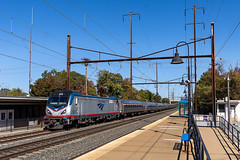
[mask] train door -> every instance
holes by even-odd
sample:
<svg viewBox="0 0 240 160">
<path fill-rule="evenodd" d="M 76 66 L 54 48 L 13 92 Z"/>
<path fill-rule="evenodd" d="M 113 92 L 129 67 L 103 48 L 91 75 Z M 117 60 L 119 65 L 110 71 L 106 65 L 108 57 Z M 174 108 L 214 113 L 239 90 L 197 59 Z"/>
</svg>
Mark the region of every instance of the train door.
<svg viewBox="0 0 240 160">
<path fill-rule="evenodd" d="M 78 111 L 78 115 L 81 115 L 82 113 L 82 104 L 83 106 L 82 102 L 83 104 L 83 99 L 81 98 L 77 98 L 77 105 Z"/>
<path fill-rule="evenodd" d="M 2 130 L 6 130 L 12 128 L 10 127 L 14 128 L 14 110 L 0 110 L 0 131 Z"/>
</svg>

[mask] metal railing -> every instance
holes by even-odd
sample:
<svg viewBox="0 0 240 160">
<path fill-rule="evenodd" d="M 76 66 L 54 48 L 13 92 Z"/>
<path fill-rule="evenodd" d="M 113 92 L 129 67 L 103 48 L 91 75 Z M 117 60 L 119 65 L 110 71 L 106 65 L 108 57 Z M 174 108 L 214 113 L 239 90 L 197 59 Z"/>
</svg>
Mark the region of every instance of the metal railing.
<svg viewBox="0 0 240 160">
<path fill-rule="evenodd" d="M 240 134 L 239 130 L 227 121 L 222 117 L 219 117 L 219 126 L 218 126 L 228 137 L 232 142 L 232 144 L 233 144 L 237 147 L 238 151 L 240 150 L 239 145 L 240 141 L 239 143 L 239 134 Z"/>
<path fill-rule="evenodd" d="M 191 132 L 190 137 L 193 141 L 194 147 L 194 159 L 201 160 L 211 160 L 210 156 L 205 145 L 198 128 L 196 124 L 196 122 L 193 116 L 192 117 L 191 128 Z"/>
<path fill-rule="evenodd" d="M 237 148 L 239 152 L 240 149 L 240 133 L 239 129 L 238 129 L 231 124 L 224 118 L 220 116 L 216 116 L 216 127 L 219 127 L 228 137 L 232 142 L 232 144 L 234 144 Z M 213 127 L 213 116 L 211 115 L 194 115 L 194 117 L 195 121 L 198 126 L 206 126 Z"/>
</svg>

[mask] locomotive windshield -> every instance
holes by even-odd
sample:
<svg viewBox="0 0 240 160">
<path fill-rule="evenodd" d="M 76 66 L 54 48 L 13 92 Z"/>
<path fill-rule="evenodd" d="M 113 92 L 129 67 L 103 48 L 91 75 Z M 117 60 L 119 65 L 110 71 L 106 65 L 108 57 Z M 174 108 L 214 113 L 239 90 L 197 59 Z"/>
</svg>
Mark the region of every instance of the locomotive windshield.
<svg viewBox="0 0 240 160">
<path fill-rule="evenodd" d="M 53 92 L 50 96 L 48 101 L 48 105 L 56 107 L 64 106 L 68 104 L 68 102 L 70 95 L 73 92 L 69 91 L 57 91 Z"/>
</svg>

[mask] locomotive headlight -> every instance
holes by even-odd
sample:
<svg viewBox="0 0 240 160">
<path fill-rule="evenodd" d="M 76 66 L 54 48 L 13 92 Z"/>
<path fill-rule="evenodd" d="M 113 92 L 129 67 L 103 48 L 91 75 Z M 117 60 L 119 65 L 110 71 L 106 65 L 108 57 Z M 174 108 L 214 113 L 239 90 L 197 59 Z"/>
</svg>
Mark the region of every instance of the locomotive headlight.
<svg viewBox="0 0 240 160">
<path fill-rule="evenodd" d="M 47 114 L 52 115 L 49 109 L 47 109 Z"/>
<path fill-rule="evenodd" d="M 61 114 L 61 115 L 66 114 L 66 108 Z"/>
</svg>

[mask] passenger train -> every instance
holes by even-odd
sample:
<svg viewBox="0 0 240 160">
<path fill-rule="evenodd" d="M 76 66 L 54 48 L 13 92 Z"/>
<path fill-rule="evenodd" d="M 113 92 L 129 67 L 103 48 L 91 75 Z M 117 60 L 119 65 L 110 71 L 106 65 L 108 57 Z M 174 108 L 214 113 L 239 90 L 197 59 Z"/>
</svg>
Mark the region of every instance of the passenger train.
<svg viewBox="0 0 240 160">
<path fill-rule="evenodd" d="M 118 99 L 114 97 L 101 97 L 95 96 L 83 95 L 76 91 L 64 90 L 55 90 L 49 97 L 46 108 L 46 114 L 44 120 L 47 129 L 60 129 L 67 128 L 71 126 L 78 126 L 82 124 L 86 124 L 91 123 L 97 121 L 112 119 L 118 119 L 123 118 L 130 115 L 147 113 L 149 112 L 153 112 L 176 107 L 175 105 L 169 104 L 136 101 L 132 100 L 126 100 Z"/>
</svg>

